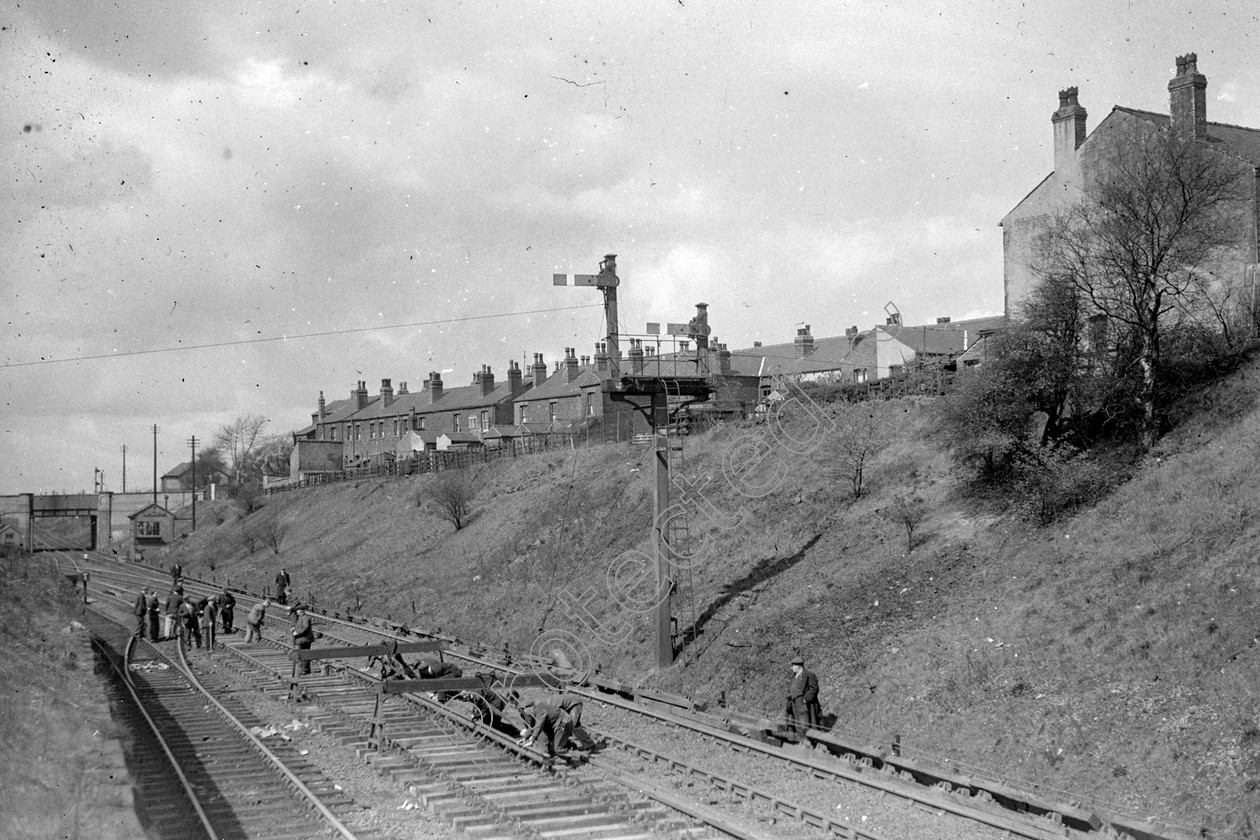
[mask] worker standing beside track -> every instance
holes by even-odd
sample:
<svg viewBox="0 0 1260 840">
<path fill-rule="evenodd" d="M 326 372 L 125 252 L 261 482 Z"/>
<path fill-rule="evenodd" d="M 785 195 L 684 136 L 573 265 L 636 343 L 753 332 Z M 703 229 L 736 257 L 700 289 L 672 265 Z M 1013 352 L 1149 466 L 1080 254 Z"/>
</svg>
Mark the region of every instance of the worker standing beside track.
<svg viewBox="0 0 1260 840">
<path fill-rule="evenodd" d="M 133 613 L 136 618 L 136 625 L 135 636 L 139 639 L 143 640 L 145 636 L 147 613 L 147 595 L 146 590 L 142 587 L 133 608 Z"/>
<path fill-rule="evenodd" d="M 234 632 L 234 615 L 235 599 L 226 586 L 217 599 L 219 603 L 219 611 L 222 629 L 225 634 L 230 634 Z"/>
<path fill-rule="evenodd" d="M 303 605 L 299 604 L 293 608 L 298 619 L 292 633 L 295 645 L 299 651 L 311 649 L 315 636 L 310 617 Z M 299 674 L 310 675 L 310 660 L 299 660 Z"/>
<path fill-rule="evenodd" d="M 275 578 L 276 590 L 276 602 L 281 605 L 287 605 L 289 592 L 291 583 L 290 577 L 285 568 L 281 567 Z"/>
<path fill-rule="evenodd" d="M 212 651 L 215 646 L 215 625 L 217 617 L 217 598 L 206 599 L 199 615 L 200 620 L 201 632 L 206 649 Z"/>
<path fill-rule="evenodd" d="M 787 691 L 789 723 L 797 739 L 797 743 L 807 746 L 812 746 L 805 736 L 806 727 L 819 728 L 819 706 L 818 702 L 819 684 L 815 674 L 804 668 L 804 660 L 798 656 L 792 660 L 791 667 L 794 675 Z"/>
<path fill-rule="evenodd" d="M 149 628 L 150 640 L 154 642 L 158 641 L 161 636 L 159 622 L 159 616 L 160 602 L 156 590 L 150 587 L 146 592 L 146 610 L 149 622 Z"/>
<path fill-rule="evenodd" d="M 182 600 L 182 591 L 177 587 L 173 587 L 164 602 L 165 609 L 163 614 L 164 626 L 163 638 L 172 639 L 176 637 L 177 631 L 176 623 L 179 617 L 179 611 Z"/>
</svg>

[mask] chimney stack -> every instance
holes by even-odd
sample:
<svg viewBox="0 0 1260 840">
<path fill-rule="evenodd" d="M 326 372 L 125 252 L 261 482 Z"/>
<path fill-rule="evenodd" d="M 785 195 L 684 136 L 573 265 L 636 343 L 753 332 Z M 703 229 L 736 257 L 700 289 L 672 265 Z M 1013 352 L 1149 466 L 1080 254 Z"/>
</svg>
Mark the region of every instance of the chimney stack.
<svg viewBox="0 0 1260 840">
<path fill-rule="evenodd" d="M 949 324 L 951 321 L 951 317 L 947 316 L 942 317 L 936 317 L 936 324 Z"/>
<path fill-rule="evenodd" d="M 535 389 L 540 386 L 547 380 L 548 372 L 542 353 L 535 353 L 534 356 L 535 361 L 532 367 L 532 372 Z"/>
<path fill-rule="evenodd" d="M 720 375 L 729 375 L 731 372 L 731 353 L 725 344 L 718 343 L 718 366 Z"/>
<path fill-rule="evenodd" d="M 368 393 L 365 380 L 358 381 L 356 390 L 352 392 L 352 396 L 355 401 L 357 410 L 363 409 L 368 403 Z"/>
<path fill-rule="evenodd" d="M 444 388 L 440 372 L 431 371 L 429 375 L 428 388 L 430 398 L 428 404 L 436 404 L 442 397 Z"/>
<path fill-rule="evenodd" d="M 392 385 L 390 379 L 381 379 L 380 395 L 382 407 L 387 407 L 392 403 L 394 396 Z"/>
<path fill-rule="evenodd" d="M 1168 84 L 1170 99 L 1170 118 L 1172 129 L 1179 138 L 1202 140 L 1206 138 L 1206 94 L 1207 78 L 1197 71 L 1197 53 L 1189 53 L 1176 59 L 1177 74 Z"/>
<path fill-rule="evenodd" d="M 803 328 L 798 328 L 794 342 L 798 357 L 804 358 L 814 351 L 814 339 L 810 332 L 810 325 L 806 324 Z"/>
<path fill-rule="evenodd" d="M 900 313 L 894 312 L 889 315 L 886 319 L 886 325 L 894 325 L 901 326 L 902 321 Z"/>
<path fill-rule="evenodd" d="M 318 421 L 323 422 L 326 415 L 326 404 L 323 391 L 319 391 L 318 408 Z"/>
<path fill-rule="evenodd" d="M 575 348 L 566 348 L 566 356 L 564 360 L 564 374 L 566 382 L 571 382 L 577 377 L 579 364 Z"/>
<path fill-rule="evenodd" d="M 401 381 L 397 392 L 397 396 L 400 397 L 407 395 L 409 393 L 408 388 L 408 383 L 405 381 Z"/>
<path fill-rule="evenodd" d="M 595 371 L 597 376 L 602 380 L 607 380 L 611 375 L 606 342 L 597 342 L 594 358 Z"/>
<path fill-rule="evenodd" d="M 710 329 L 707 319 L 707 303 L 695 303 L 697 313 L 688 324 L 688 337 L 695 339 L 697 350 L 707 350 L 709 341 Z"/>
<path fill-rule="evenodd" d="M 851 338 L 858 336 L 858 327 L 854 325 L 847 328 L 845 332 L 846 337 Z"/>
<path fill-rule="evenodd" d="M 522 372 L 519 366 L 515 360 L 510 360 L 507 375 L 507 380 L 509 384 L 509 390 L 511 397 L 514 397 L 523 391 L 523 383 Z"/>
<path fill-rule="evenodd" d="M 482 371 L 475 377 L 474 384 L 480 385 L 479 392 L 480 396 L 484 397 L 489 395 L 495 389 L 495 377 L 489 365 L 482 365 Z"/>
<path fill-rule="evenodd" d="M 1054 138 L 1054 170 L 1061 175 L 1070 176 L 1078 171 L 1076 151 L 1086 139 L 1086 125 L 1087 111 L 1078 103 L 1078 87 L 1073 86 L 1059 92 L 1059 107 L 1052 115 Z"/>
<path fill-rule="evenodd" d="M 644 364 L 644 352 L 641 339 L 630 339 L 630 349 L 628 353 L 632 375 L 637 375 L 642 373 Z"/>
</svg>

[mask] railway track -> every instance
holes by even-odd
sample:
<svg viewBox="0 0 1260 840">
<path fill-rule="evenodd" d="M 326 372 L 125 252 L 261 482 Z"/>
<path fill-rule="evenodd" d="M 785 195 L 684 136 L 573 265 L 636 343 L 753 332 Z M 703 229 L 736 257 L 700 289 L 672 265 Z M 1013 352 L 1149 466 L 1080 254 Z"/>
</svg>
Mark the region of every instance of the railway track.
<svg viewBox="0 0 1260 840">
<path fill-rule="evenodd" d="M 355 804 L 310 763 L 283 745 L 268 747 L 249 732 L 260 723 L 232 699 L 215 698 L 214 686 L 203 685 L 190 671 L 178 646 L 169 655 L 132 636 L 126 625 L 102 616 L 91 626 L 96 645 L 115 668 L 113 699 L 116 717 L 132 732 L 148 732 L 153 736 L 128 739 L 127 763 L 136 781 L 137 810 L 143 826 L 157 837 L 288 838 L 336 837 L 345 840 L 375 840 L 380 836 L 369 830 L 352 831 L 341 819 L 357 817 Z"/>
<path fill-rule="evenodd" d="M 1105 823 L 1080 806 L 1064 804 L 1057 810 L 1019 801 L 997 802 L 983 786 L 935 781 L 928 785 L 894 760 L 881 761 L 846 752 L 819 732 L 814 753 L 767 744 L 731 731 L 730 721 L 670 707 L 669 703 L 643 702 L 623 686 L 597 682 L 578 691 L 598 702 L 609 731 L 600 731 L 612 749 L 593 757 L 587 767 L 555 770 L 569 786 L 580 788 L 602 782 L 636 790 L 658 804 L 690 812 L 690 817 L 730 836 L 756 836 L 768 821 L 775 823 L 774 838 L 800 831 L 845 838 L 954 836 L 942 824 L 941 817 L 957 818 L 959 838 L 1018 837 L 1034 840 L 1093 837 L 1158 839 L 1175 837 L 1174 832 L 1129 832 Z M 539 792 L 523 788 L 519 797 L 506 788 L 490 800 L 491 807 L 456 776 L 445 779 L 447 761 L 458 767 L 491 769 L 493 758 L 516 753 L 508 762 L 539 761 L 512 744 L 498 744 L 489 756 L 470 749 L 444 756 L 440 746 L 433 756 L 409 749 L 437 736 L 429 729 L 416 729 L 419 710 L 432 717 L 426 726 L 458 732 L 483 743 L 494 739 L 455 709 L 459 704 L 437 705 L 420 697 L 392 698 L 388 728 L 397 754 L 370 756 L 365 735 L 375 695 L 365 673 L 352 663 L 332 663 L 325 674 L 301 679 L 302 690 L 319 706 L 320 725 L 366 756 L 381 771 L 411 786 L 422 800 L 436 809 L 455 801 L 468 804 L 490 822 L 512 822 L 513 810 L 497 811 L 498 803 L 530 798 Z M 352 645 L 385 638 L 416 638 L 398 626 L 317 614 L 324 641 Z M 877 800 L 880 806 L 855 810 L 905 810 L 913 816 L 876 822 L 877 827 L 896 827 L 884 835 L 853 820 L 838 818 L 834 809 L 801 807 L 794 799 L 827 795 L 847 803 Z M 799 773 L 797 781 L 775 784 L 763 781 L 756 771 L 746 778 L 704 767 L 703 763 L 731 764 L 715 755 L 714 748 Z M 274 677 L 276 697 L 288 693 L 291 664 L 285 645 L 266 652 L 229 641 L 228 647 Z M 752 825 L 737 825 L 690 798 L 679 798 L 676 788 L 701 784 L 729 804 L 760 809 Z M 466 669 L 519 674 L 517 667 L 453 646 L 444 652 Z M 122 585 L 162 584 L 159 572 L 115 563 L 99 571 Z M 457 807 L 449 813 L 452 826 L 474 825 Z M 428 789 L 424 785 L 425 774 L 436 774 L 447 786 Z M 238 596 L 238 611 L 248 609 L 249 596 Z M 518 830 L 533 830 L 527 822 L 515 822 Z M 911 807 L 884 804 L 885 799 L 903 802 Z M 649 781 L 666 775 L 668 782 Z"/>
<path fill-rule="evenodd" d="M 510 739 L 494 739 L 468 730 L 419 697 L 392 697 L 383 715 L 389 723 L 388 749 L 373 751 L 364 732 L 369 727 L 378 692 L 367 678 L 341 672 L 300 678 L 302 700 L 294 707 L 308 722 L 360 754 L 373 768 L 403 784 L 411 794 L 449 824 L 469 835 L 486 838 L 544 837 L 605 838 L 616 840 L 740 838 L 744 840 L 770 840 L 771 836 L 754 826 L 679 798 L 670 805 L 659 800 L 672 797 L 647 780 L 626 775 L 612 776 L 593 767 L 559 770 Z M 216 654 L 217 672 L 232 671 L 227 683 L 261 685 L 270 696 L 280 700 L 290 693 L 291 658 L 289 648 L 272 640 L 247 646 L 237 635 L 223 641 L 223 650 L 233 654 L 230 660 Z M 97 566 L 88 577 L 97 607 L 124 620 L 132 589 L 130 576 Z M 318 836 L 304 827 L 292 835 L 277 833 L 244 833 L 229 836 Z M 179 763 L 201 761 L 197 755 L 182 755 Z M 204 658 L 192 655 L 194 671 L 204 664 Z"/>
</svg>

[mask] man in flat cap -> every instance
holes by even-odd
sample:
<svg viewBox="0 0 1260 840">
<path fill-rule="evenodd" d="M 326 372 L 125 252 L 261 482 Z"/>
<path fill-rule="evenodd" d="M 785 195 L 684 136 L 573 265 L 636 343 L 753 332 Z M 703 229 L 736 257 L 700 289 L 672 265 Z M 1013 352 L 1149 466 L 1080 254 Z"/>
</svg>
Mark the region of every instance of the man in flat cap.
<svg viewBox="0 0 1260 840">
<path fill-rule="evenodd" d="M 804 660 L 798 656 L 791 660 L 793 676 L 788 688 L 787 696 L 789 725 L 795 736 L 797 742 L 808 746 L 809 742 L 805 738 L 805 728 L 818 728 L 820 706 L 818 702 L 819 683 L 815 674 L 804 667 Z"/>
</svg>

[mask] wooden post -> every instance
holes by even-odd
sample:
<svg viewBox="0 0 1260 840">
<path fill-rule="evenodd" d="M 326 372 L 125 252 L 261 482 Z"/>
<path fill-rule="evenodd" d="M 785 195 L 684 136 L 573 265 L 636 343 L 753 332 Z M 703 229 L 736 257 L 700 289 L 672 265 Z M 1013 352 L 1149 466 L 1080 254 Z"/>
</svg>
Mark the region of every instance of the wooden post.
<svg viewBox="0 0 1260 840">
<path fill-rule="evenodd" d="M 660 392 L 651 395 L 651 412 L 653 429 L 655 470 L 654 497 L 653 545 L 656 562 L 656 582 L 660 600 L 656 608 L 655 615 L 658 667 L 668 667 L 674 662 L 674 647 L 671 630 L 672 597 L 670 575 L 669 548 L 663 528 L 669 503 L 668 403 L 666 393 Z"/>
</svg>

